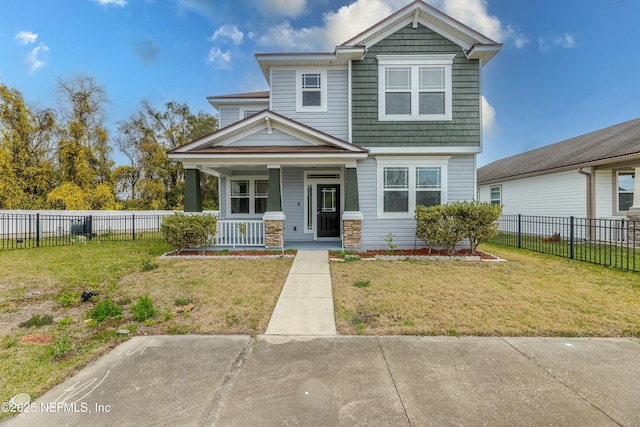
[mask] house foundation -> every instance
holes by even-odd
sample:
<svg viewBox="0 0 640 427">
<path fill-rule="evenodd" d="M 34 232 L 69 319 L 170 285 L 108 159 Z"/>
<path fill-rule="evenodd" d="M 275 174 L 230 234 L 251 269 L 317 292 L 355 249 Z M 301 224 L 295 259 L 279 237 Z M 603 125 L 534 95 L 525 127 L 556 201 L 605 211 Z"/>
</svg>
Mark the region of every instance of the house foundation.
<svg viewBox="0 0 640 427">
<path fill-rule="evenodd" d="M 633 242 L 640 243 L 640 215 L 628 215 L 629 222 L 628 229 L 628 239 Z"/>
</svg>

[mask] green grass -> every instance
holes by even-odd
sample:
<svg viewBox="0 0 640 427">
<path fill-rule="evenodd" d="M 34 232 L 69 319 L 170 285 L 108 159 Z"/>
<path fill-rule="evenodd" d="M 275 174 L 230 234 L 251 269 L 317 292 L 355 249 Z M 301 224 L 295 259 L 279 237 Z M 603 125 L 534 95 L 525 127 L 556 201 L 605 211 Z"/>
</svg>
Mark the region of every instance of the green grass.
<svg viewBox="0 0 640 427">
<path fill-rule="evenodd" d="M 558 336 L 611 337 L 640 337 L 640 282 L 638 274 L 548 255 L 491 244 L 483 244 L 481 249 L 507 259 L 507 263 L 470 262 L 389 261 L 332 263 L 331 269 L 337 328 L 341 334 L 396 335 Z M 371 286 L 358 288 L 353 283 L 369 281 Z"/>
<path fill-rule="evenodd" d="M 26 393 L 35 398 L 120 343 L 138 334 L 256 334 L 264 332 L 293 259 L 160 259 L 159 255 L 169 251 L 168 245 L 162 241 L 104 242 L 91 241 L 81 245 L 0 251 L 0 324 L 5 325 L 0 332 L 0 403 L 19 393 Z M 21 337 L 35 333 L 50 335 L 53 342 L 48 345 L 22 344 Z M 193 309 L 174 314 L 177 302 L 194 304 Z M 80 297 L 83 291 L 93 291 L 99 294 L 85 304 Z M 39 327 L 21 328 L 18 323 L 28 322 Z M 129 335 L 119 335 L 117 330 L 123 328 L 130 330 Z M 145 263 L 158 266 L 143 272 Z M 51 316 L 53 322 L 43 322 L 44 314 Z M 0 412 L 0 420 L 10 415 Z"/>
</svg>

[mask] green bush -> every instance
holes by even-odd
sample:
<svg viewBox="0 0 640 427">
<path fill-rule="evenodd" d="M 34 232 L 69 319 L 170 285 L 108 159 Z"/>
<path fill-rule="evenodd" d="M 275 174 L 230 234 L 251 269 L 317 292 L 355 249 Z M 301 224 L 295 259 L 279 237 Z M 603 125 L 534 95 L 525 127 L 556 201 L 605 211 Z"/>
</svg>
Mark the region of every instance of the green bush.
<svg viewBox="0 0 640 427">
<path fill-rule="evenodd" d="M 415 210 L 416 226 L 416 236 L 425 242 L 431 248 L 436 245 L 440 245 L 446 250 L 448 254 L 453 254 L 455 247 L 464 237 L 464 228 L 459 218 L 454 215 L 451 205 L 437 205 L 428 207 L 422 206 L 417 206 Z"/>
<path fill-rule="evenodd" d="M 97 303 L 94 308 L 88 311 L 88 316 L 96 321 L 101 322 L 108 318 L 115 317 L 122 315 L 123 311 L 121 307 L 108 298 Z"/>
<path fill-rule="evenodd" d="M 190 248 L 201 248 L 211 244 L 211 238 L 215 235 L 217 219 L 212 215 L 187 215 L 180 213 L 164 217 L 161 226 L 161 231 L 170 246 L 176 250 Z"/>
<path fill-rule="evenodd" d="M 130 306 L 130 310 L 133 315 L 133 319 L 139 322 L 142 322 L 156 315 L 156 310 L 153 306 L 152 300 L 146 295 L 138 298 L 137 302 Z"/>
<path fill-rule="evenodd" d="M 449 254 L 453 253 L 457 244 L 464 239 L 468 239 L 471 253 L 476 250 L 478 244 L 497 234 L 497 226 L 496 222 L 501 213 L 501 206 L 488 203 L 466 202 L 457 202 L 447 205 L 440 205 L 428 207 L 417 206 L 415 211 L 416 225 L 416 236 L 425 242 L 430 248 L 436 245 L 441 245 Z"/>
</svg>

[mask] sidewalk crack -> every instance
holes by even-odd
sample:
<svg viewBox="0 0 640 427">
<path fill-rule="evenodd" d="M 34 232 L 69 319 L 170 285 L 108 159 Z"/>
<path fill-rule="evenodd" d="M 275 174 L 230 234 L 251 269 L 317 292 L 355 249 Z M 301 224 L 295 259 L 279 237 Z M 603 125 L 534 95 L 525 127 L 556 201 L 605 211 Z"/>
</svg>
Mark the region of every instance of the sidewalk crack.
<svg viewBox="0 0 640 427">
<path fill-rule="evenodd" d="M 567 383 L 554 374 L 539 363 L 532 357 L 527 354 L 516 347 L 504 338 L 500 336 L 499 338 L 510 347 L 530 361 L 539 369 L 544 372 L 575 395 L 597 411 L 599 412 L 609 419 L 617 425 L 622 427 L 624 425 L 614 419 L 608 414 L 603 410 L 590 401 L 587 397 L 583 396 L 580 392 L 572 387 Z"/>
<path fill-rule="evenodd" d="M 376 337 L 376 342 L 377 342 L 385 363 L 386 367 L 395 389 L 397 395 L 402 407 L 409 426 L 412 426 L 412 424 L 401 395 L 390 367 L 384 351 L 380 342 L 379 337 Z"/>
</svg>

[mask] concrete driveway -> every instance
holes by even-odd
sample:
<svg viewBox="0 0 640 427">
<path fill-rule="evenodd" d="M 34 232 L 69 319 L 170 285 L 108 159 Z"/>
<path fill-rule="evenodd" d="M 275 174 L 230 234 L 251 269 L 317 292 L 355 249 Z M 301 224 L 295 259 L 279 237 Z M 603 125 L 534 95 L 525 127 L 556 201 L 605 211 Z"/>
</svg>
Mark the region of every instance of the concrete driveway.
<svg viewBox="0 0 640 427">
<path fill-rule="evenodd" d="M 629 339 L 395 337 L 301 337 L 261 336 L 256 339 L 246 336 L 148 336 L 132 338 L 31 404 L 27 412 L 2 423 L 8 426 L 127 426 L 173 425 L 260 426 L 302 425 L 307 426 L 369 425 L 374 426 L 427 426 L 431 425 L 502 426 L 554 425 L 571 426 L 640 426 L 640 341 Z"/>
</svg>

